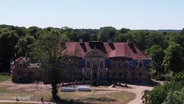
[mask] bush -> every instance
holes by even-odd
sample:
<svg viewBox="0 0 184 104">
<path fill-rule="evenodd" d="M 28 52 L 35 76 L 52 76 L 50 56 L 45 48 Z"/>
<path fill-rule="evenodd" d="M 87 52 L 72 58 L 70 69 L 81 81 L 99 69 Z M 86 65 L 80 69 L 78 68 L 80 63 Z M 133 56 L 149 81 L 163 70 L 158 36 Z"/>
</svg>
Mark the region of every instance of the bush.
<svg viewBox="0 0 184 104">
<path fill-rule="evenodd" d="M 154 88 L 152 91 L 149 91 L 145 93 L 147 94 L 142 96 L 147 96 L 148 98 L 148 103 L 151 104 L 159 104 L 163 103 L 167 96 L 167 95 L 171 89 L 173 91 L 178 90 L 182 88 L 182 84 L 178 82 L 167 82 L 165 83 L 163 84 L 165 85 L 159 85 L 155 87 Z"/>
<path fill-rule="evenodd" d="M 180 72 L 174 75 L 174 77 L 170 80 L 174 82 L 179 82 L 184 85 L 184 71 L 182 72 Z"/>
</svg>

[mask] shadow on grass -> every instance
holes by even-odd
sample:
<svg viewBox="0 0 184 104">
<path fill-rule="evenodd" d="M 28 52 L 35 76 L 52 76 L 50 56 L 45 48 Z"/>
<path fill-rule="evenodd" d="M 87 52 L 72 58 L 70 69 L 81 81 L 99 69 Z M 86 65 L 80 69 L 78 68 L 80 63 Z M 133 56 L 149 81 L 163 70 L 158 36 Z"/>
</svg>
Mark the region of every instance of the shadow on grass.
<svg viewBox="0 0 184 104">
<path fill-rule="evenodd" d="M 55 103 L 58 104 L 86 104 L 84 103 L 79 101 L 69 100 L 64 100 L 59 97 L 60 96 L 55 96 L 57 97 L 53 100 L 52 98 L 50 101 Z"/>
<path fill-rule="evenodd" d="M 81 100 L 83 101 L 79 100 L 72 100 L 74 99 L 68 100 L 64 100 L 57 96 L 56 100 L 51 100 L 51 102 L 53 102 L 57 104 L 95 104 L 91 102 L 98 102 L 99 104 L 99 102 L 103 104 L 103 103 L 108 102 L 112 102 L 117 100 L 105 97 L 96 98 L 90 97 L 86 99 Z"/>
<path fill-rule="evenodd" d="M 117 100 L 105 97 L 95 98 L 89 97 L 91 98 L 87 98 L 86 100 L 91 101 L 95 101 L 104 102 L 108 102 L 115 101 Z"/>
</svg>

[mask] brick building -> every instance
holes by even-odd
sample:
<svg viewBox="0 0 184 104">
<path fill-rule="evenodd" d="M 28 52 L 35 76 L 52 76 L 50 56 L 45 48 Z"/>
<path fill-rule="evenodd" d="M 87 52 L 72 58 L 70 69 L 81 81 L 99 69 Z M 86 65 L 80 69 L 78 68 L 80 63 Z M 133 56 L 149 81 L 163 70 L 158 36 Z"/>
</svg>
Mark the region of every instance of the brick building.
<svg viewBox="0 0 184 104">
<path fill-rule="evenodd" d="M 12 80 L 13 82 L 22 83 L 27 83 L 36 81 L 41 80 L 40 65 L 39 63 L 31 63 L 29 59 L 30 58 L 24 57 L 20 57 L 13 62 L 12 63 L 11 67 L 12 73 Z"/>
<path fill-rule="evenodd" d="M 138 84 L 139 83 L 143 84 L 148 83 L 150 82 L 149 69 L 150 59 L 140 50 L 134 45 L 130 42 L 85 42 L 79 41 L 81 42 L 67 42 L 64 44 L 66 48 L 62 53 L 67 55 L 72 56 L 76 63 L 76 67 L 75 72 L 71 73 L 70 80 L 73 81 L 77 79 L 77 80 L 81 80 L 81 79 L 90 81 L 92 83 L 106 83 L 115 82 L 134 83 Z"/>
<path fill-rule="evenodd" d="M 118 82 L 142 84 L 149 83 L 150 79 L 149 72 L 150 63 L 150 59 L 140 50 L 133 44 L 130 42 L 98 42 L 94 41 L 90 42 L 85 42 L 82 41 L 78 42 L 66 42 L 61 44 L 65 46 L 65 50 L 60 53 L 65 54 L 73 57 L 71 59 L 76 61 L 75 67 L 70 74 L 70 77 L 66 79 L 63 79 L 63 81 L 80 81 L 82 80 L 87 81 L 91 83 L 99 83 L 97 84 L 105 83 Z M 17 82 L 21 81 L 26 82 L 32 81 L 38 79 L 39 73 L 39 66 L 32 66 L 31 68 L 31 65 L 28 60 L 24 59 L 26 58 L 20 58 L 22 59 L 17 59 L 15 62 L 15 67 L 13 73 L 13 80 Z M 38 74 L 33 74 L 36 73 Z"/>
</svg>

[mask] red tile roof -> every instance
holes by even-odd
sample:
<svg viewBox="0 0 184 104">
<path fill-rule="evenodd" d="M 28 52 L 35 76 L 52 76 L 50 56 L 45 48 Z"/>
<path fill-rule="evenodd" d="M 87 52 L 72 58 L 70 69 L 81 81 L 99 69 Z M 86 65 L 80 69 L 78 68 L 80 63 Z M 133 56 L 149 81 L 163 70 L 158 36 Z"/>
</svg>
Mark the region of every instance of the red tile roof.
<svg viewBox="0 0 184 104">
<path fill-rule="evenodd" d="M 90 51 L 90 50 L 95 48 L 101 50 L 106 56 L 110 58 L 117 57 L 123 57 L 135 59 L 145 59 L 143 60 L 149 59 L 143 52 L 134 45 L 133 44 L 129 44 L 126 42 L 114 42 L 110 43 L 106 42 L 82 42 L 84 43 L 76 42 L 68 42 L 64 43 L 66 44 L 66 49 L 61 53 L 64 53 L 70 56 L 74 56 L 83 58 L 86 52 Z"/>
<path fill-rule="evenodd" d="M 21 63 L 25 63 L 29 62 L 29 59 L 25 57 L 20 57 L 16 59 L 15 62 L 16 63 L 20 64 Z"/>
</svg>

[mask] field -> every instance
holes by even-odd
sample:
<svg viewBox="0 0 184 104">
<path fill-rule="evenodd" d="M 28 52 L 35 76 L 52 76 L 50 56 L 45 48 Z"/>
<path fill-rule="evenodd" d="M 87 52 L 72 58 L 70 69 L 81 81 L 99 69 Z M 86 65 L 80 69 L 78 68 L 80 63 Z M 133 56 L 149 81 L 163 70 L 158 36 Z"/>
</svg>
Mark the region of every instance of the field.
<svg viewBox="0 0 184 104">
<path fill-rule="evenodd" d="M 68 103 L 72 103 L 87 104 L 85 103 L 92 104 L 120 104 L 127 104 L 127 103 L 135 98 L 135 94 L 123 90 L 121 90 L 126 88 L 119 88 L 117 89 L 111 88 L 107 86 L 103 86 L 95 87 L 91 86 L 92 91 L 88 92 L 77 91 L 73 92 L 61 92 L 59 87 L 58 91 L 59 90 L 58 94 L 62 100 L 64 102 L 70 104 Z M 6 80 L 2 80 L 0 83 L 0 100 L 9 100 L 32 101 L 40 101 L 40 100 L 43 96 L 44 101 L 50 101 L 51 97 L 51 87 L 50 85 L 46 85 L 42 83 L 23 84 L 16 84 L 11 82 L 10 78 L 9 76 Z M 6 103 L 9 104 L 17 104 L 15 103 Z"/>
</svg>

